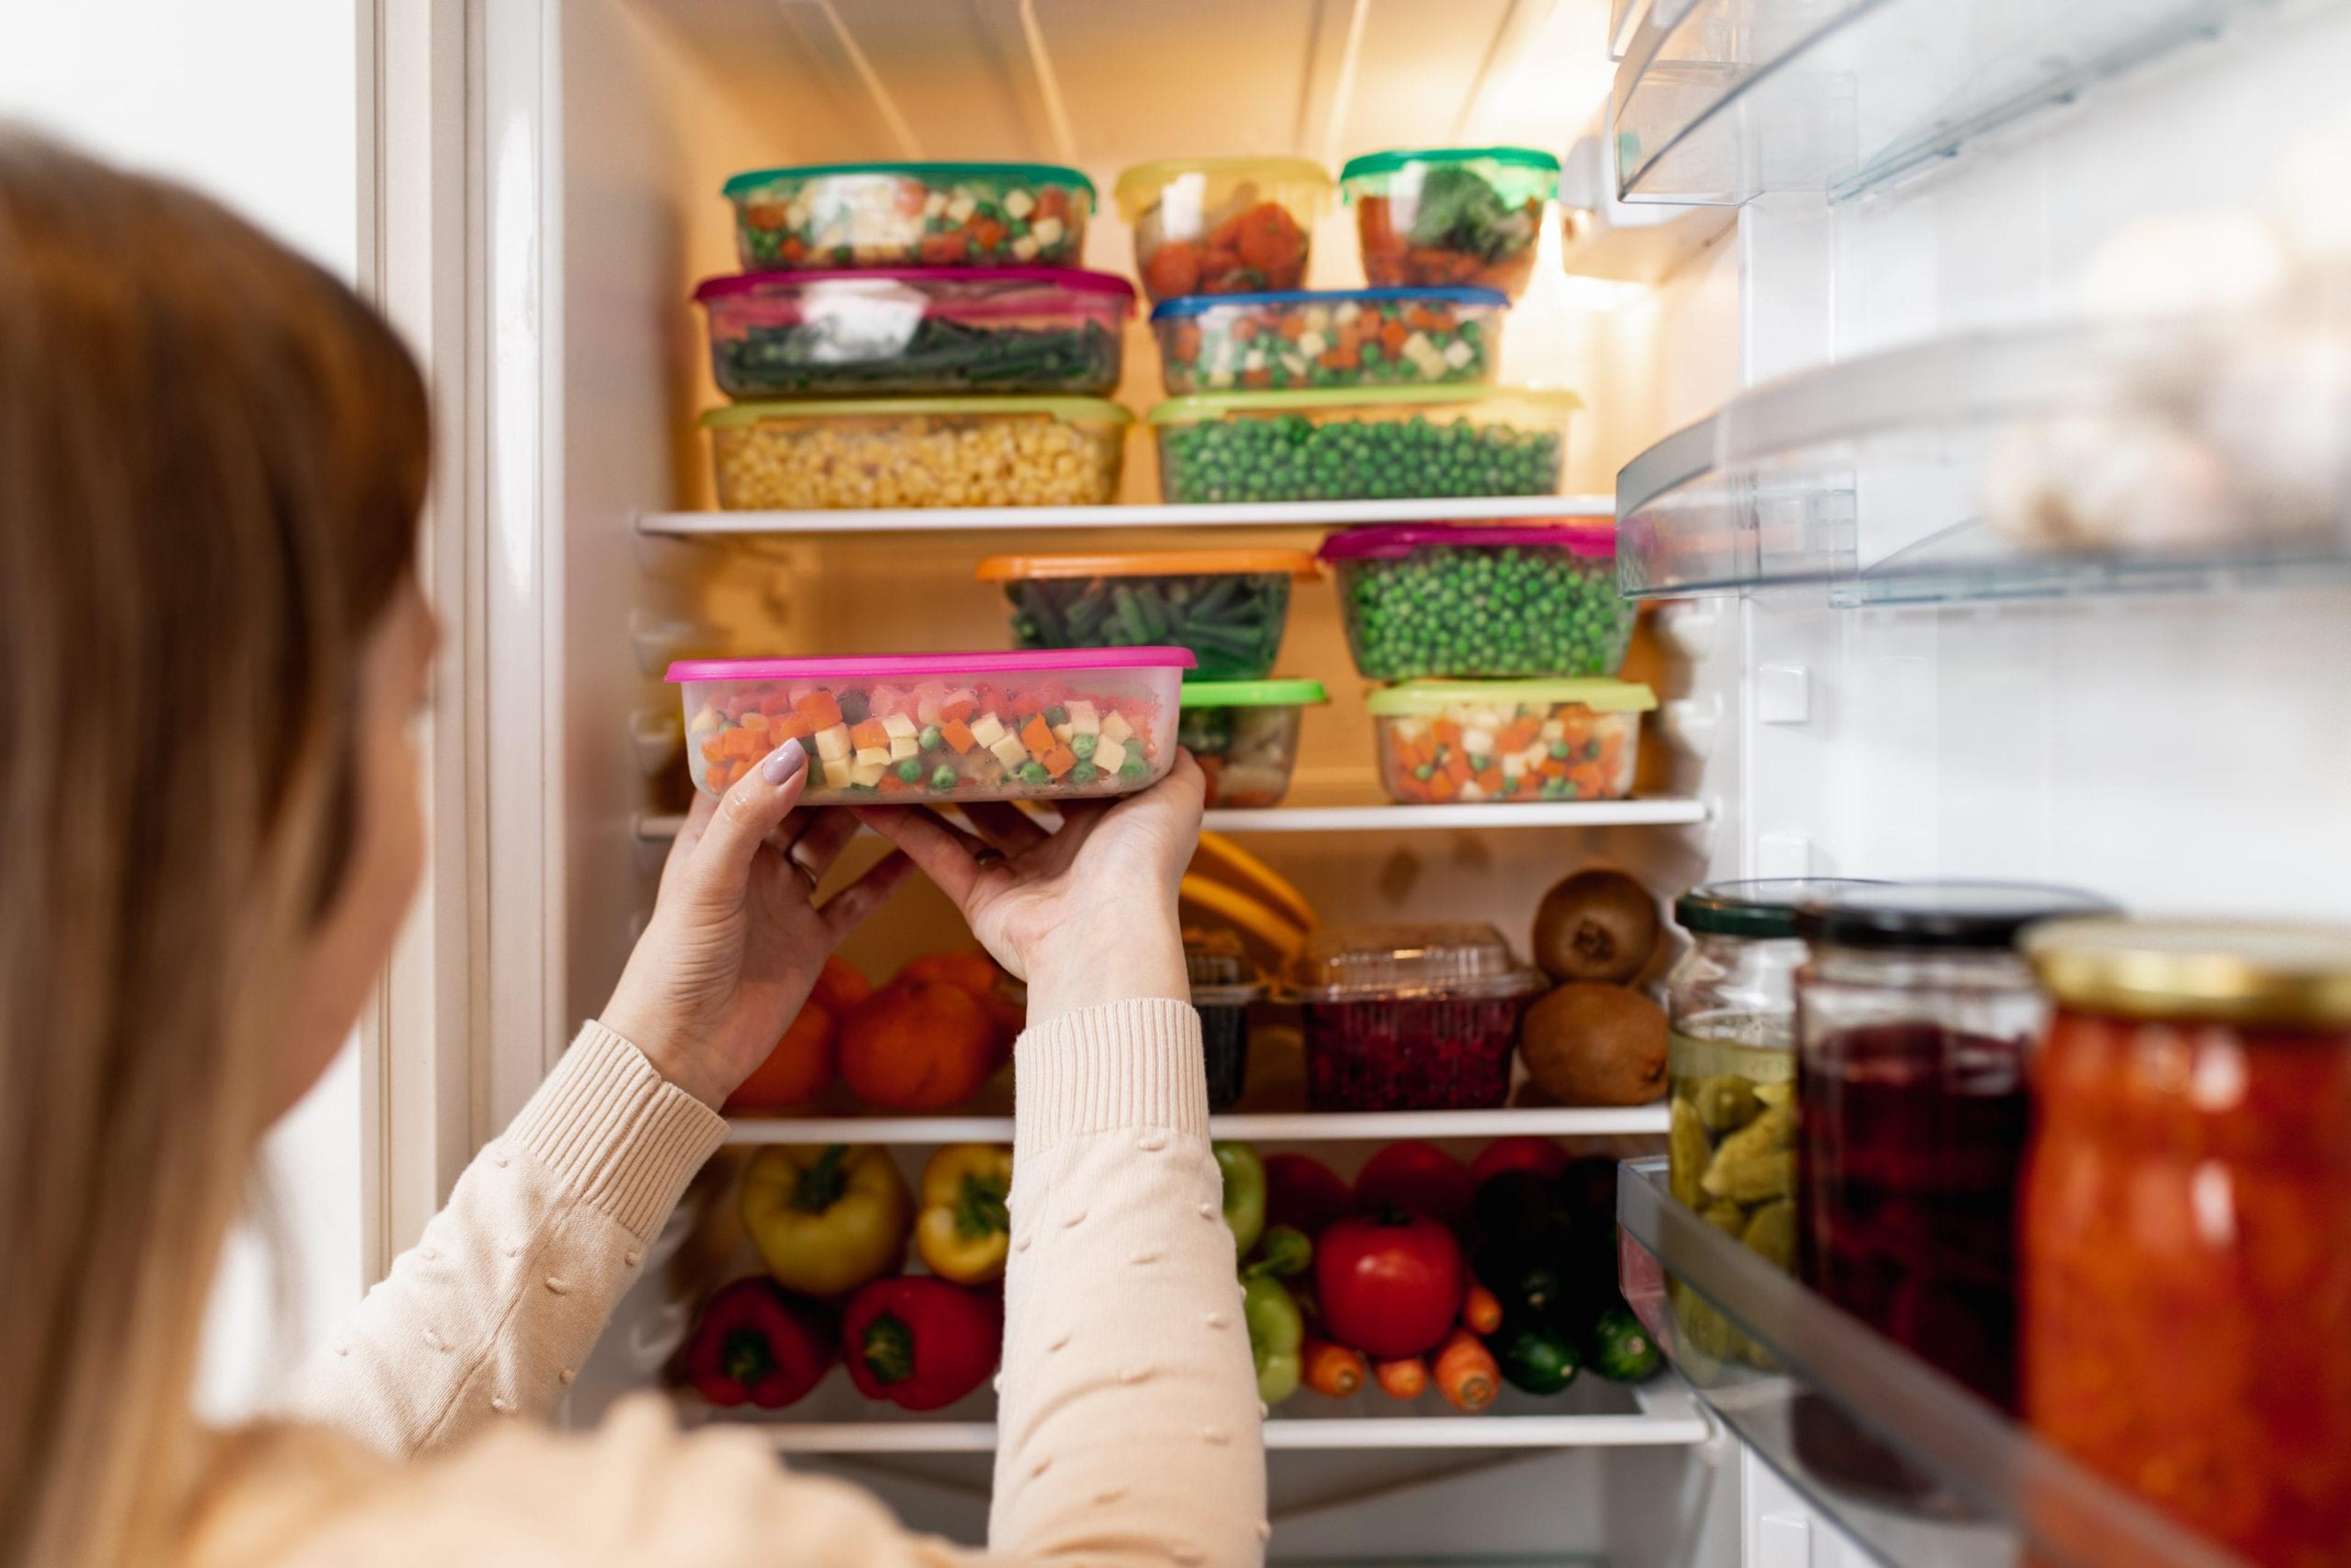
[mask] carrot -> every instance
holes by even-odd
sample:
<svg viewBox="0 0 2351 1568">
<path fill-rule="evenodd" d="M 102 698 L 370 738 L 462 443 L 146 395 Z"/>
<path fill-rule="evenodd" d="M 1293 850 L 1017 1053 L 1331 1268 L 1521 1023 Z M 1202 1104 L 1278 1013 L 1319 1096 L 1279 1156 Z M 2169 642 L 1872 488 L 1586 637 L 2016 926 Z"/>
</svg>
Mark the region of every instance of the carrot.
<svg viewBox="0 0 2351 1568">
<path fill-rule="evenodd" d="M 976 743 L 976 738 L 967 726 L 958 717 L 949 717 L 941 727 L 942 737 L 957 755 L 967 754 Z"/>
<path fill-rule="evenodd" d="M 1410 333 L 1400 320 L 1389 319 L 1380 330 L 1380 339 L 1384 350 L 1390 355 L 1400 352 Z"/>
<path fill-rule="evenodd" d="M 1058 779 L 1070 771 L 1078 760 L 1069 747 L 1055 744 L 1038 758 L 1051 778 Z"/>
<path fill-rule="evenodd" d="M 1306 1386 L 1332 1398 L 1346 1397 L 1360 1390 L 1369 1377 L 1365 1357 L 1359 1352 L 1309 1334 L 1301 1349 L 1301 1377 Z"/>
<path fill-rule="evenodd" d="M 963 694 L 947 699 L 942 706 L 941 711 L 943 721 L 967 721 L 977 711 L 978 706 L 976 697 L 968 694 Z"/>
<path fill-rule="evenodd" d="M 841 713 L 835 699 L 829 693 L 814 692 L 802 696 L 794 702 L 794 709 L 816 729 L 829 728 L 841 722 Z"/>
<path fill-rule="evenodd" d="M 1502 1320 L 1502 1308 L 1496 1295 L 1481 1284 L 1473 1282 L 1466 1295 L 1460 1320 L 1464 1326 L 1479 1334 L 1490 1334 L 1499 1329 Z"/>
<path fill-rule="evenodd" d="M 1461 743 L 1463 736 L 1462 726 L 1451 720 L 1438 719 L 1431 726 L 1431 733 L 1436 742 L 1440 746 L 1458 747 Z"/>
<path fill-rule="evenodd" d="M 1458 1328 L 1439 1347 L 1433 1360 L 1434 1378 L 1441 1394 L 1456 1409 L 1475 1413 L 1490 1406 L 1499 1393 L 1500 1378 L 1497 1361 L 1484 1344 L 1474 1333 Z"/>
<path fill-rule="evenodd" d="M 1034 757 L 1041 758 L 1057 746 L 1057 739 L 1040 714 L 1031 716 L 1020 731 L 1019 737 L 1026 749 Z"/>
<path fill-rule="evenodd" d="M 873 748 L 887 750 L 891 743 L 890 733 L 880 719 L 869 719 L 852 726 L 851 737 L 852 745 L 860 749 Z"/>
<path fill-rule="evenodd" d="M 1481 789 L 1490 794 L 1499 791 L 1504 784 L 1499 766 L 1490 766 L 1476 775 L 1476 781 Z"/>
<path fill-rule="evenodd" d="M 1390 1396 L 1400 1400 L 1416 1399 L 1427 1388 L 1429 1381 L 1429 1365 L 1421 1358 L 1410 1357 L 1375 1363 L 1373 1367 L 1374 1375 L 1383 1390 Z"/>
</svg>

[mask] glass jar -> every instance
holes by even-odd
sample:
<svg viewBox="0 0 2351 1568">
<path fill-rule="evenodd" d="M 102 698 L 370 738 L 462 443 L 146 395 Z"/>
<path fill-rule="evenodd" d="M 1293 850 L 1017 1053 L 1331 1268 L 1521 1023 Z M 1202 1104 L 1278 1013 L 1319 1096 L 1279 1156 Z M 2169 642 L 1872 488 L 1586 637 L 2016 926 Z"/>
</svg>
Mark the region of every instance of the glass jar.
<svg viewBox="0 0 2351 1568">
<path fill-rule="evenodd" d="M 2024 1416 L 2049 1442 L 2255 1565 L 2351 1562 L 2351 929 L 2087 919 L 2053 924 L 2031 935 L 2025 951 L 2058 1009 L 2033 1071 L 2037 1127 L 2022 1198 L 2022 1336 Z"/>
</svg>

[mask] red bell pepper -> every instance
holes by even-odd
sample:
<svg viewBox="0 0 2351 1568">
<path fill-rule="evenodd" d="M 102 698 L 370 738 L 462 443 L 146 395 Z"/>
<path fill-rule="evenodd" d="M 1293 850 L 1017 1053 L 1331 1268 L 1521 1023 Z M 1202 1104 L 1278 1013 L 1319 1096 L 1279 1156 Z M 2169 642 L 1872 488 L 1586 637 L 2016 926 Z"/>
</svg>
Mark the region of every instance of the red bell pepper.
<svg viewBox="0 0 2351 1568">
<path fill-rule="evenodd" d="M 1270 1226 L 1288 1225 L 1312 1237 L 1330 1222 L 1351 1211 L 1353 1197 L 1348 1183 L 1324 1164 L 1310 1156 L 1293 1154 L 1276 1154 L 1263 1158 L 1267 1187 L 1267 1218 Z"/>
<path fill-rule="evenodd" d="M 814 1388 L 839 1354 L 839 1341 L 830 1313 L 816 1303 L 790 1294 L 764 1275 L 741 1278 L 716 1290 L 705 1301 L 677 1364 L 684 1381 L 715 1405 L 732 1406 L 748 1402 L 767 1409 L 785 1408 Z"/>
<path fill-rule="evenodd" d="M 1570 1162 L 1564 1151 L 1550 1139 L 1521 1135 L 1495 1139 L 1475 1157 L 1468 1169 L 1473 1182 L 1479 1187 L 1494 1176 L 1509 1171 L 1524 1170 L 1546 1180 L 1553 1180 L 1566 1171 Z"/>
<path fill-rule="evenodd" d="M 926 1275 L 876 1280 L 862 1288 L 850 1301 L 843 1315 L 843 1339 L 849 1374 L 862 1393 L 916 1411 L 935 1409 L 964 1397 L 987 1379 L 1001 1357 L 1002 1306 L 999 1295 L 971 1291 Z"/>
<path fill-rule="evenodd" d="M 1373 1156 L 1359 1172 L 1353 1190 L 1357 1212 L 1374 1214 L 1398 1208 L 1428 1216 L 1458 1232 L 1468 1226 L 1476 1189 L 1468 1173 L 1456 1157 L 1426 1140 L 1407 1140 L 1390 1145 Z"/>
</svg>

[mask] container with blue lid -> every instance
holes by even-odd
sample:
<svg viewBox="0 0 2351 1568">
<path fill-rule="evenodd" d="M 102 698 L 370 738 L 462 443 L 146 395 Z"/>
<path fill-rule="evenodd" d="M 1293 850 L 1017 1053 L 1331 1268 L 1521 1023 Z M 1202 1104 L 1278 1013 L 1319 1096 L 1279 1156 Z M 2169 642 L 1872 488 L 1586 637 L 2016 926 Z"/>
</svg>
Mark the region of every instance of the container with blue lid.
<svg viewBox="0 0 2351 1568">
<path fill-rule="evenodd" d="M 1432 287 L 1196 295 L 1165 300 L 1154 308 L 1151 319 L 1161 352 L 1163 382 L 1171 396 L 1205 391 L 1449 384 L 1491 384 L 1497 378 L 1507 296 L 1487 288 Z"/>
</svg>

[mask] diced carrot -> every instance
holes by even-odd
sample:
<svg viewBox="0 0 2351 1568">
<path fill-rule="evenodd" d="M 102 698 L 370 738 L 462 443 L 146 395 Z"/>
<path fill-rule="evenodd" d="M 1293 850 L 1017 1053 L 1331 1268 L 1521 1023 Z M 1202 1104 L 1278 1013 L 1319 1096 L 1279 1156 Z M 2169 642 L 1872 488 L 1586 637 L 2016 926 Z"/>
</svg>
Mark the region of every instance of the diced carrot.
<svg viewBox="0 0 2351 1568">
<path fill-rule="evenodd" d="M 887 750 L 891 742 L 891 736 L 885 725 L 879 719 L 869 718 L 851 727 L 851 738 L 852 746 L 859 749 L 876 748 Z"/>
<path fill-rule="evenodd" d="M 1606 784 L 1599 765 L 1587 763 L 1576 766 L 1569 770 L 1568 777 L 1578 799 L 1593 799 L 1602 794 Z"/>
<path fill-rule="evenodd" d="M 970 729 L 960 717 L 948 717 L 941 727 L 942 737 L 957 755 L 967 754 L 977 743 Z"/>
<path fill-rule="evenodd" d="M 768 746 L 760 733 L 750 729 L 738 727 L 727 733 L 725 753 L 727 758 L 747 760 L 762 757 L 773 747 Z"/>
<path fill-rule="evenodd" d="M 1468 781 L 1472 776 L 1472 771 L 1465 755 L 1458 750 L 1450 754 L 1438 770 L 1441 775 L 1451 779 L 1457 784 Z"/>
<path fill-rule="evenodd" d="M 1020 731 L 1020 741 L 1031 755 L 1040 759 L 1059 743 L 1041 715 L 1033 715 Z"/>
<path fill-rule="evenodd" d="M 1501 731 L 1497 743 L 1499 750 L 1507 753 L 1522 751 L 1533 741 L 1539 731 L 1539 725 L 1533 719 L 1522 718 L 1511 723 Z"/>
<path fill-rule="evenodd" d="M 1379 336 L 1384 350 L 1390 354 L 1399 353 L 1409 336 L 1408 330 L 1401 321 L 1390 319 L 1382 326 Z"/>
<path fill-rule="evenodd" d="M 771 740 L 778 745 L 787 738 L 803 738 L 814 733 L 808 720 L 796 713 L 770 720 L 767 732 Z"/>
<path fill-rule="evenodd" d="M 1489 765 L 1486 769 L 1476 775 L 1476 781 L 1481 789 L 1489 794 L 1498 793 L 1502 790 L 1504 781 L 1500 768 Z"/>
<path fill-rule="evenodd" d="M 1613 730 L 1602 738 L 1598 761 L 1604 767 L 1614 767 L 1622 754 L 1624 747 L 1622 733 Z"/>
<path fill-rule="evenodd" d="M 719 732 L 705 737 L 700 745 L 700 752 L 705 762 L 716 762 L 724 758 L 725 733 Z"/>
<path fill-rule="evenodd" d="M 747 710 L 741 716 L 740 721 L 741 727 L 755 731 L 765 732 L 768 723 L 768 714 L 756 706 Z"/>
<path fill-rule="evenodd" d="M 913 789 L 914 786 L 898 776 L 895 769 L 884 772 L 877 786 L 878 790 L 884 793 L 902 792 Z"/>
<path fill-rule="evenodd" d="M 807 246 L 799 235 L 795 235 L 787 237 L 779 248 L 780 258 L 789 263 L 797 263 L 804 259 L 807 254 Z"/>
<path fill-rule="evenodd" d="M 1003 225 L 992 220 L 983 219 L 972 225 L 970 230 L 975 245 L 983 251 L 995 249 L 1003 240 L 1007 232 Z"/>
<path fill-rule="evenodd" d="M 1457 747 L 1461 744 L 1463 734 L 1462 727 L 1454 721 L 1439 718 L 1431 726 L 1431 735 L 1441 747 Z"/>
<path fill-rule="evenodd" d="M 1244 316 L 1236 319 L 1229 328 L 1229 334 L 1235 341 L 1245 342 L 1252 340 L 1257 334 L 1258 327 L 1255 320 Z"/>
<path fill-rule="evenodd" d="M 1050 777 L 1059 779 L 1072 768 L 1078 759 L 1068 747 L 1055 744 L 1040 755 L 1039 759 Z"/>
<path fill-rule="evenodd" d="M 1318 359 L 1318 363 L 1327 370 L 1353 370 L 1360 367 L 1360 353 L 1353 343 L 1326 350 Z"/>
<path fill-rule="evenodd" d="M 795 710 L 811 725 L 811 731 L 825 729 L 840 724 L 842 716 L 837 702 L 829 693 L 819 691 L 804 695 L 794 703 Z"/>
<path fill-rule="evenodd" d="M 1270 371 L 1263 368 L 1243 371 L 1240 382 L 1244 388 L 1253 390 L 1263 389 L 1270 386 Z"/>
<path fill-rule="evenodd" d="M 1065 216 L 1068 210 L 1069 196 L 1067 189 L 1058 184 L 1049 184 L 1040 188 L 1036 194 L 1035 214 L 1040 219 Z"/>
<path fill-rule="evenodd" d="M 1302 319 L 1295 313 L 1289 313 L 1280 318 L 1277 329 L 1280 336 L 1287 340 L 1294 341 L 1301 337 L 1304 330 Z"/>
<path fill-rule="evenodd" d="M 955 721 L 967 721 L 977 710 L 977 703 L 972 695 L 965 694 L 947 698 L 942 705 L 942 716 L 945 720 Z"/>
</svg>

